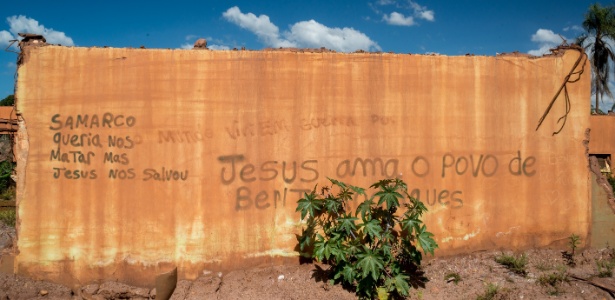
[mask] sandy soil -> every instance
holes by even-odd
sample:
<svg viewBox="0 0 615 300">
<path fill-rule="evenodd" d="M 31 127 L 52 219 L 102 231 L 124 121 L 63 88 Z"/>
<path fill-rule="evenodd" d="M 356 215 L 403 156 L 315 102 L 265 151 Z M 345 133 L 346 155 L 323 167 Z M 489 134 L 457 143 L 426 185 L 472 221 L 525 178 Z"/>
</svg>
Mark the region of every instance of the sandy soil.
<svg viewBox="0 0 615 300">
<path fill-rule="evenodd" d="M 428 280 L 423 287 L 412 290 L 409 299 L 478 299 L 482 296 L 487 296 L 488 289 L 496 290 L 491 299 L 615 299 L 609 293 L 593 284 L 615 289 L 615 278 L 599 278 L 595 261 L 611 259 L 614 252 L 610 249 L 588 249 L 575 255 L 576 267 L 568 267 L 559 250 L 536 250 L 526 251 L 528 262 L 525 276 L 516 274 L 495 261 L 494 257 L 502 254 L 502 252 L 483 252 L 463 256 L 444 258 L 432 258 L 424 262 L 423 269 Z M 338 285 L 330 286 L 320 275 L 319 269 L 326 269 L 326 265 L 312 264 L 286 265 L 236 271 L 225 274 L 210 274 L 193 281 L 180 280 L 171 299 L 356 299 L 354 293 Z M 117 282 L 111 282 L 71 288 L 47 282 L 36 281 L 10 274 L 0 273 L 0 299 L 150 299 L 154 297 L 155 290 L 128 286 Z M 540 284 L 549 276 L 565 279 L 553 285 Z M 459 282 L 444 279 L 449 274 L 459 274 Z"/>
</svg>

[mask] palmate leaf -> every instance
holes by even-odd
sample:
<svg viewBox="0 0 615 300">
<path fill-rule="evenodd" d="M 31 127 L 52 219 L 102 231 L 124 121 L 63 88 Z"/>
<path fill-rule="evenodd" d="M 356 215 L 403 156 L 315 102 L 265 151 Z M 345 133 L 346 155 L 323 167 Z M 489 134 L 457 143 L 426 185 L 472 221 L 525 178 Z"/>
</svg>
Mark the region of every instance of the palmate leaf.
<svg viewBox="0 0 615 300">
<path fill-rule="evenodd" d="M 389 266 L 391 261 L 394 261 L 395 258 L 392 249 L 391 245 L 387 243 L 383 243 L 381 247 L 380 247 L 382 255 L 383 261 L 387 264 L 385 265 Z"/>
<path fill-rule="evenodd" d="M 332 184 L 336 185 L 343 189 L 347 189 L 349 187 L 346 184 L 340 181 L 327 177 L 328 180 L 332 182 Z"/>
<path fill-rule="evenodd" d="M 334 241 L 330 240 L 326 240 L 319 234 L 318 233 L 314 247 L 314 255 L 319 261 L 323 261 L 325 258 L 329 260 L 333 253 L 337 250 L 337 246 Z"/>
<path fill-rule="evenodd" d="M 419 217 L 423 215 L 423 213 L 428 211 L 427 207 L 424 204 L 424 203 L 417 199 L 413 197 L 408 196 L 408 197 L 410 201 L 411 205 L 407 203 L 405 205 L 407 208 L 406 214 L 409 215 L 416 215 Z"/>
<path fill-rule="evenodd" d="M 359 236 L 359 238 L 351 240 L 347 245 L 347 249 L 349 256 L 354 256 L 358 253 L 363 250 L 363 248 Z"/>
<path fill-rule="evenodd" d="M 383 179 L 371 185 L 370 188 L 379 189 L 389 186 L 389 184 L 393 182 L 395 180 L 391 179 Z"/>
<path fill-rule="evenodd" d="M 399 199 L 403 198 L 403 196 L 399 193 L 398 193 L 394 187 L 386 186 L 384 187 L 383 187 L 381 191 L 378 192 L 374 195 L 379 197 L 378 205 L 380 205 L 384 203 L 386 203 L 386 208 L 390 210 L 393 206 L 399 207 Z"/>
<path fill-rule="evenodd" d="M 323 200 L 318 199 L 316 194 L 312 192 L 313 193 L 307 194 L 309 193 L 304 193 L 304 197 L 297 202 L 298 206 L 296 210 L 301 212 L 301 220 L 303 220 L 308 213 L 312 216 L 314 216 L 319 213 L 323 205 Z"/>
<path fill-rule="evenodd" d="M 334 244 L 330 239 L 329 243 L 333 243 L 331 247 L 331 253 L 335 259 L 336 263 L 341 263 L 347 261 L 347 252 L 346 247 L 342 244 L 340 240 L 336 240 Z"/>
<path fill-rule="evenodd" d="M 340 211 L 342 207 L 342 203 L 336 199 L 332 197 L 326 197 L 324 201 L 324 208 L 325 208 L 327 212 L 336 214 Z"/>
<path fill-rule="evenodd" d="M 349 187 L 356 193 L 359 195 L 365 195 L 365 189 L 358 187 L 350 185 Z"/>
<path fill-rule="evenodd" d="M 391 278 L 390 287 L 390 291 L 394 290 L 398 293 L 403 296 L 408 296 L 409 294 L 410 287 L 408 283 L 409 276 L 402 274 L 397 274 L 395 277 Z"/>
<path fill-rule="evenodd" d="M 412 201 L 413 204 L 415 209 L 420 211 L 419 215 L 423 215 L 421 214 L 428 211 L 428 210 L 424 203 L 417 199 L 411 197 Z"/>
<path fill-rule="evenodd" d="M 359 219 L 348 214 L 346 214 L 341 217 L 338 218 L 338 225 L 341 230 L 345 232 L 349 235 L 352 233 L 356 232 L 356 228 L 355 221 Z"/>
<path fill-rule="evenodd" d="M 416 215 L 412 216 L 409 216 L 405 214 L 403 219 L 400 222 L 403 230 L 407 230 L 410 235 L 413 231 L 417 233 L 420 229 L 420 224 L 421 226 L 422 222 Z"/>
<path fill-rule="evenodd" d="M 371 212 L 371 207 L 374 203 L 373 201 L 373 197 L 368 200 L 366 200 L 360 204 L 357 208 L 355 215 L 357 215 L 357 217 L 360 213 L 363 221 L 366 221 L 366 215 Z"/>
<path fill-rule="evenodd" d="M 341 263 L 343 264 L 338 265 L 336 269 L 336 273 L 334 277 L 335 280 L 341 279 L 345 282 L 349 284 L 353 284 L 355 279 L 356 273 L 355 269 L 351 265 L 346 263 Z"/>
<path fill-rule="evenodd" d="M 311 237 L 307 235 L 302 235 L 299 239 L 300 251 L 304 251 L 305 248 L 310 246 L 312 241 Z"/>
<path fill-rule="evenodd" d="M 346 189 L 342 189 L 337 195 L 338 198 L 342 201 L 348 201 L 352 200 L 353 192 L 352 193 L 349 189 L 345 188 Z"/>
<path fill-rule="evenodd" d="M 423 227 L 422 225 L 417 233 L 417 240 L 421 248 L 423 249 L 424 253 L 431 253 L 433 256 L 435 248 L 438 248 L 438 246 L 434 239 L 431 237 L 435 236 L 431 233 L 426 231 L 426 227 L 424 224 Z"/>
<path fill-rule="evenodd" d="M 313 226 L 309 226 L 304 230 L 302 230 L 302 233 L 298 238 L 300 249 L 302 251 L 307 247 L 311 246 L 313 241 L 314 233 Z"/>
<path fill-rule="evenodd" d="M 367 253 L 361 253 L 357 255 L 359 259 L 357 263 L 357 268 L 362 270 L 362 277 L 364 278 L 370 275 L 374 281 L 377 281 L 384 268 L 384 263 L 381 257 L 375 253 L 368 249 Z"/>
<path fill-rule="evenodd" d="M 363 230 L 372 240 L 374 240 L 381 235 L 382 231 L 379 220 L 373 219 L 369 221 L 362 224 Z"/>
</svg>

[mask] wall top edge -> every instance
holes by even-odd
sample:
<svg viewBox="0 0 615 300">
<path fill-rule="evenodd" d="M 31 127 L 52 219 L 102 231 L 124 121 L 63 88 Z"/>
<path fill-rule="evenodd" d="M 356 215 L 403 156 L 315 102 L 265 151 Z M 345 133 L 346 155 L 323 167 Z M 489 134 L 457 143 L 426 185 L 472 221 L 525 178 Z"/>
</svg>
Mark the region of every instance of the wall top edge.
<svg viewBox="0 0 615 300">
<path fill-rule="evenodd" d="M 461 55 L 444 55 L 436 53 L 427 53 L 423 54 L 417 53 L 407 53 L 387 52 L 381 51 L 371 52 L 362 50 L 358 50 L 353 52 L 340 52 L 324 48 L 265 48 L 260 50 L 256 50 L 243 48 L 239 49 L 235 48 L 227 50 L 214 50 L 206 48 L 195 48 L 191 49 L 173 48 L 158 48 L 132 47 L 120 47 L 98 46 L 85 47 L 75 46 L 68 46 L 48 44 L 26 44 L 22 46 L 22 50 L 29 50 L 33 48 L 46 48 L 50 47 L 55 48 L 78 49 L 98 49 L 121 50 L 143 51 L 152 52 L 168 51 L 173 52 L 215 52 L 219 53 L 230 52 L 245 52 L 268 53 L 272 52 L 283 53 L 330 54 L 353 55 L 384 56 L 411 56 L 434 57 L 460 57 L 513 58 L 538 59 L 545 58 L 562 57 L 568 50 L 575 50 L 575 46 L 561 46 L 551 49 L 551 53 L 540 56 L 536 56 L 517 51 L 502 53 L 496 53 L 496 55 L 479 55 L 468 53 Z"/>
</svg>

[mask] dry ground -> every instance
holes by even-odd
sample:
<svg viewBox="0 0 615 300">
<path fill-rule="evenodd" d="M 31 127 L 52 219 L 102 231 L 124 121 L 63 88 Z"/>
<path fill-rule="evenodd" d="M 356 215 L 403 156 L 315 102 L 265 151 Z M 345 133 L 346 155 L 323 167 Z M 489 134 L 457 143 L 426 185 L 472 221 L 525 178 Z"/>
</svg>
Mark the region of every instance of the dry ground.
<svg viewBox="0 0 615 300">
<path fill-rule="evenodd" d="M 444 258 L 432 258 L 424 262 L 425 275 L 429 280 L 424 287 L 412 290 L 410 299 L 478 299 L 489 295 L 487 291 L 491 288 L 493 299 L 613 299 L 612 294 L 582 279 L 592 280 L 595 284 L 615 289 L 615 278 L 597 278 L 598 271 L 596 261 L 609 259 L 613 252 L 612 249 L 589 249 L 576 254 L 577 267 L 568 267 L 559 250 L 534 250 L 526 251 L 528 262 L 525 276 L 519 275 L 495 262 L 494 258 L 503 252 L 483 252 L 463 256 Z M 327 266 L 311 264 L 276 266 L 237 271 L 224 274 L 211 274 L 201 277 L 194 281 L 180 281 L 171 299 L 357 299 L 352 291 L 345 290 L 338 285 L 330 286 L 318 276 L 317 268 Z M 36 281 L 14 275 L 0 273 L 0 299 L 144 299 L 151 298 L 155 291 L 143 288 L 132 287 L 114 282 L 71 288 L 46 282 Z M 540 284 L 550 277 L 564 279 L 554 285 Z M 458 274 L 461 281 L 445 280 L 448 274 Z"/>
</svg>

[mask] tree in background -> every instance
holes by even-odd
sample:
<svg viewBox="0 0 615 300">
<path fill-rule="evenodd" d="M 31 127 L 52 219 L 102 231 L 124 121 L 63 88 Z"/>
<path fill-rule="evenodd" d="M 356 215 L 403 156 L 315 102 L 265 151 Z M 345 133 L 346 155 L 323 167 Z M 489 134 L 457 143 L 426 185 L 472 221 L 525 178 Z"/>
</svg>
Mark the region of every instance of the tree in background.
<svg viewBox="0 0 615 300">
<path fill-rule="evenodd" d="M 595 93 L 595 109 L 596 113 L 600 113 L 599 104 L 604 95 L 613 96 L 608 85 L 611 68 L 610 64 L 615 61 L 615 55 L 609 43 L 615 42 L 615 6 L 608 6 L 602 7 L 599 3 L 591 4 L 585 16 L 585 18 L 582 24 L 586 32 L 577 38 L 577 44 L 582 46 L 585 50 L 589 52 L 593 70 L 593 78 L 592 82 Z"/>
<path fill-rule="evenodd" d="M 11 178 L 15 165 L 12 158 L 12 154 L 7 157 L 3 154 L 0 163 L 0 200 L 15 200 L 15 181 Z M 8 150 L 5 151 L 4 147 L 8 147 L 8 149 L 11 149 L 12 141 L 13 136 L 8 134 L 1 134 L 0 139 L 2 146 L 3 153 L 12 153 L 12 151 Z M 14 95 L 9 95 L 0 101 L 0 106 L 14 106 Z M 0 215 L 0 222 L 2 219 L 2 215 Z"/>
<path fill-rule="evenodd" d="M 14 104 L 14 95 L 10 95 L 4 98 L 5 99 L 0 100 L 0 106 L 13 106 Z"/>
</svg>

